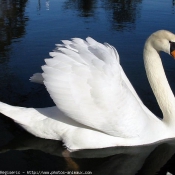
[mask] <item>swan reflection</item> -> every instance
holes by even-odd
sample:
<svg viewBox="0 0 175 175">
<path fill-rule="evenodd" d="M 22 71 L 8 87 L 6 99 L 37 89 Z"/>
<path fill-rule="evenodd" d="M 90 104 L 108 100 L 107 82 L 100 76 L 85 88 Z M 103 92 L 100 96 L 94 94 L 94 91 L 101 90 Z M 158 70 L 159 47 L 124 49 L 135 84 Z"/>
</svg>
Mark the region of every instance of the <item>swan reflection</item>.
<svg viewBox="0 0 175 175">
<path fill-rule="evenodd" d="M 175 139 L 169 140 L 162 142 L 158 142 L 158 143 L 145 146 L 123 147 L 114 147 L 101 149 L 83 150 L 74 152 L 70 152 L 63 146 L 62 142 L 53 140 L 49 140 L 38 138 L 28 134 L 25 134 L 15 138 L 11 141 L 5 145 L 0 148 L 0 156 L 5 153 L 12 150 L 24 151 L 27 150 L 38 150 L 53 156 L 57 156 L 62 157 L 66 165 L 65 170 L 79 171 L 86 170 L 92 171 L 93 174 L 98 175 L 104 174 L 117 175 L 123 174 L 124 175 L 135 175 L 133 174 L 142 175 L 153 175 L 159 172 L 175 153 Z"/>
</svg>

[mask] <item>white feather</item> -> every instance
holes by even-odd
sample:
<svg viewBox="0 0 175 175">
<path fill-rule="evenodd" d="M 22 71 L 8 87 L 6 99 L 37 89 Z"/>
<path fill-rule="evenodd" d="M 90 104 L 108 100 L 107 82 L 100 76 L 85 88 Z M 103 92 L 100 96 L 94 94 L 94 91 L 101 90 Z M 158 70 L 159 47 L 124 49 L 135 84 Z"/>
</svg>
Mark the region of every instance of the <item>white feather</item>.
<svg viewBox="0 0 175 175">
<path fill-rule="evenodd" d="M 63 53 L 75 61 L 75 62 L 66 60 L 63 66 L 72 68 L 68 70 L 70 71 L 62 72 L 62 64 L 58 61 L 62 59 L 63 54 L 59 54 L 59 59 L 55 59 L 53 60 L 54 66 L 46 61 L 46 66 L 42 67 L 43 71 L 44 83 L 47 89 L 55 103 L 65 114 L 74 120 L 85 125 L 93 128 L 110 135 L 115 136 L 121 136 L 121 134 L 125 137 L 129 135 L 134 137 L 143 130 L 143 125 L 146 125 L 146 121 L 147 115 L 140 106 L 140 101 L 133 95 L 121 76 L 121 71 L 116 52 L 113 47 L 102 45 L 91 38 L 87 38 L 88 47 L 81 47 L 82 40 L 76 39 L 76 42 L 65 42 L 73 44 L 78 51 L 77 53 L 67 48 L 59 48 Z M 142 123 L 142 127 L 136 126 L 135 132 L 130 126 L 130 122 L 137 122 L 135 121 Z M 62 89 L 59 85 L 64 81 L 68 88 Z M 127 110 L 122 109 L 125 105 L 129 106 Z M 49 77 L 56 77 L 53 79 L 49 79 Z M 140 114 L 142 111 L 142 118 L 140 118 Z M 89 65 L 87 66 L 84 62 L 85 62 Z M 110 115 L 110 121 L 108 120 Z M 122 121 L 122 127 L 120 126 Z M 120 119 L 122 115 L 122 120 Z"/>
</svg>

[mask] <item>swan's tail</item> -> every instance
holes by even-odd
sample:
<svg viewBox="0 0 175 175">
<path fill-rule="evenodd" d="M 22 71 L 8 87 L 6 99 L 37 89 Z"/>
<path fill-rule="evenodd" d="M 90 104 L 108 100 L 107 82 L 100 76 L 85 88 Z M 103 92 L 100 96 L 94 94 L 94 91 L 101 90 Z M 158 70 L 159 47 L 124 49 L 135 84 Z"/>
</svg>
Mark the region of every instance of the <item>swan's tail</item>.
<svg viewBox="0 0 175 175">
<path fill-rule="evenodd" d="M 27 124 L 29 122 L 30 118 L 31 117 L 25 117 L 29 112 L 29 108 L 18 107 L 16 106 L 12 106 L 2 102 L 0 102 L 0 113 L 1 113 L 10 118 L 14 120 L 15 122 L 21 124 L 19 125 L 23 124 Z"/>
<path fill-rule="evenodd" d="M 17 123 L 21 125 L 29 125 L 32 121 L 33 120 L 32 116 L 35 115 L 36 112 L 35 109 L 31 108 L 27 108 L 15 106 L 12 106 L 2 102 L 0 102 L 0 113 L 1 113 L 8 117 L 12 119 Z"/>
<path fill-rule="evenodd" d="M 66 125 L 61 123 L 63 122 L 60 122 L 51 118 L 47 117 L 48 114 L 55 116 L 58 116 L 57 107 L 39 108 L 29 108 L 13 106 L 0 102 L 0 113 L 1 113 L 10 118 L 20 125 L 23 128 L 30 133 L 38 137 L 42 138 L 59 140 L 60 138 L 60 133 L 54 132 L 59 128 L 61 133 L 64 130 L 65 126 Z"/>
</svg>

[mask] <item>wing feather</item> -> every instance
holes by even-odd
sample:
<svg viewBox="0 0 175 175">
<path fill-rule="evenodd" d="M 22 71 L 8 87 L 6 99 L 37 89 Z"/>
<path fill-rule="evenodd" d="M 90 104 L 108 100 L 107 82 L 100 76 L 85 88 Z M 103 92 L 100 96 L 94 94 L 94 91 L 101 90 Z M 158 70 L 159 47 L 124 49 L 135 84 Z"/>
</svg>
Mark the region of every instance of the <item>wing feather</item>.
<svg viewBox="0 0 175 175">
<path fill-rule="evenodd" d="M 69 117 L 77 122 L 113 136 L 128 137 L 136 137 L 140 130 L 144 130 L 144 125 L 146 128 L 147 115 L 142 106 L 143 105 L 132 86 L 128 80 L 119 63 L 119 56 L 114 47 L 106 43 L 104 45 L 89 37 L 85 41 L 76 37 L 70 41 L 64 40 L 62 45 L 58 45 L 55 51 L 50 53 L 51 59 L 45 59 L 46 64 L 42 68 L 44 72 L 43 75 L 45 85 L 50 95 L 57 107 L 65 113 Z M 140 122 L 142 127 L 131 125 L 131 123 Z"/>
</svg>

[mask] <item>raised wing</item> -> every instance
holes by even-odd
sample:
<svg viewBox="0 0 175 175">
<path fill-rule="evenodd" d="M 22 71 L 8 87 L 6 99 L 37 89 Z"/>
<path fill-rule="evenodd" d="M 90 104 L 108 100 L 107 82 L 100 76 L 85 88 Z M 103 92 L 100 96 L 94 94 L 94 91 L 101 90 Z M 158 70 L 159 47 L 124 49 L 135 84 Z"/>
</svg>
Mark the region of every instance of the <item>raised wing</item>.
<svg viewBox="0 0 175 175">
<path fill-rule="evenodd" d="M 44 83 L 50 95 L 57 107 L 65 113 L 69 117 L 82 124 L 110 135 L 118 137 L 132 137 L 137 136 L 140 131 L 145 129 L 148 119 L 147 115 L 143 109 L 143 105 L 124 73 L 119 63 L 119 57 L 117 51 L 107 43 L 103 45 L 89 37 L 85 41 L 76 37 L 70 41 L 64 40 L 62 44 L 57 45 L 57 47 L 54 51 L 50 53 L 51 59 L 45 59 L 46 65 L 42 66 L 43 71 Z"/>
</svg>

